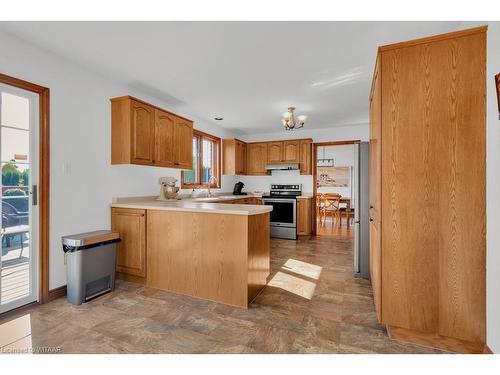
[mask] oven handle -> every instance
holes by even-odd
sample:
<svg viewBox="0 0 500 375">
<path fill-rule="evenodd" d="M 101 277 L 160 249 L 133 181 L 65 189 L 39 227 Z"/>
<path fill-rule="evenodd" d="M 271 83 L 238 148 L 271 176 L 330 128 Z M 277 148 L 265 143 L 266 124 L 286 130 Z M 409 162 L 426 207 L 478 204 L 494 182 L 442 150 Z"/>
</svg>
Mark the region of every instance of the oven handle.
<svg viewBox="0 0 500 375">
<path fill-rule="evenodd" d="M 295 203 L 296 201 L 296 199 L 291 199 L 277 198 L 279 199 L 274 198 L 268 199 L 270 198 L 263 198 L 263 201 L 266 202 L 272 202 L 288 202 Z"/>
</svg>

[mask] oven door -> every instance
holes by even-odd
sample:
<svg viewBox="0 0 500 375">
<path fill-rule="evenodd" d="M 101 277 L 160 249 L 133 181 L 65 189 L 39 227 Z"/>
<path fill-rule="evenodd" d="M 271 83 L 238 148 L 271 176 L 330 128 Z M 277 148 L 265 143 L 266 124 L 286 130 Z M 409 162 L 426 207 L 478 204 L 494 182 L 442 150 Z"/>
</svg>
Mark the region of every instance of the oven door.
<svg viewBox="0 0 500 375">
<path fill-rule="evenodd" d="M 296 227 L 296 199 L 272 198 L 264 198 L 263 200 L 265 205 L 269 205 L 273 207 L 273 209 L 270 214 L 270 225 L 274 226 L 291 227 Z"/>
</svg>

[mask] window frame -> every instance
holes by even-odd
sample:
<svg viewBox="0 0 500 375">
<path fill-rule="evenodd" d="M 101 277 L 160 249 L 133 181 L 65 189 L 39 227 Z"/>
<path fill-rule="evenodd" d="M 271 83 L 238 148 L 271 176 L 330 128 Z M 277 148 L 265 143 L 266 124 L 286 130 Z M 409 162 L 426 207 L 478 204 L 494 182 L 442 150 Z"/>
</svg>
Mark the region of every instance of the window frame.
<svg viewBox="0 0 500 375">
<path fill-rule="evenodd" d="M 196 166 L 197 170 L 197 181 L 194 183 L 184 183 L 184 169 L 181 173 L 181 189 L 190 189 L 207 188 L 208 183 L 201 183 L 202 176 L 203 166 L 203 148 L 202 146 L 203 140 L 207 140 L 212 141 L 215 145 L 215 152 L 213 166 L 214 171 L 213 176 L 215 176 L 217 180 L 217 183 L 210 183 L 210 188 L 220 188 L 221 184 L 221 138 L 212 135 L 195 129 L 193 131 L 193 138 L 197 138 L 197 147 L 198 153 L 197 157 L 198 165 Z"/>
</svg>

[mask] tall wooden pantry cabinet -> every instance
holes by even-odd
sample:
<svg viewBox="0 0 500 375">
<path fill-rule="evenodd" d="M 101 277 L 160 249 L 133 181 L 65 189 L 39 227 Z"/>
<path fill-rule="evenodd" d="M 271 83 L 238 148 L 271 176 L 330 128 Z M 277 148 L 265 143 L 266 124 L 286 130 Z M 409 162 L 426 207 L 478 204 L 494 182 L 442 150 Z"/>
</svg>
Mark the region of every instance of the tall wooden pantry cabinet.
<svg viewBox="0 0 500 375">
<path fill-rule="evenodd" d="M 460 352 L 482 352 L 486 336 L 485 290 L 486 208 L 485 134 L 486 118 L 486 26 L 442 35 L 380 47 L 378 53 L 370 98 L 370 266 L 375 302 L 379 321 L 387 325 L 390 337 Z"/>
</svg>

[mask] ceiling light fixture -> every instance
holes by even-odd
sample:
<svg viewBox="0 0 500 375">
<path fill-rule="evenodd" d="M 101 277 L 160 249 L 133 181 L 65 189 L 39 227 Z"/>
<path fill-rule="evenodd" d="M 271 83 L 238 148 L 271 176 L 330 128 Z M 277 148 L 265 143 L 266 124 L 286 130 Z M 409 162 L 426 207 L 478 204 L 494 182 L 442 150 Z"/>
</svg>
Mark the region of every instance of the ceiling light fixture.
<svg viewBox="0 0 500 375">
<path fill-rule="evenodd" d="M 307 118 L 307 116 L 303 115 L 295 116 L 294 110 L 297 108 L 293 107 L 289 107 L 287 112 L 283 113 L 281 121 L 285 129 L 285 130 L 289 130 L 298 129 L 303 127 Z"/>
</svg>

